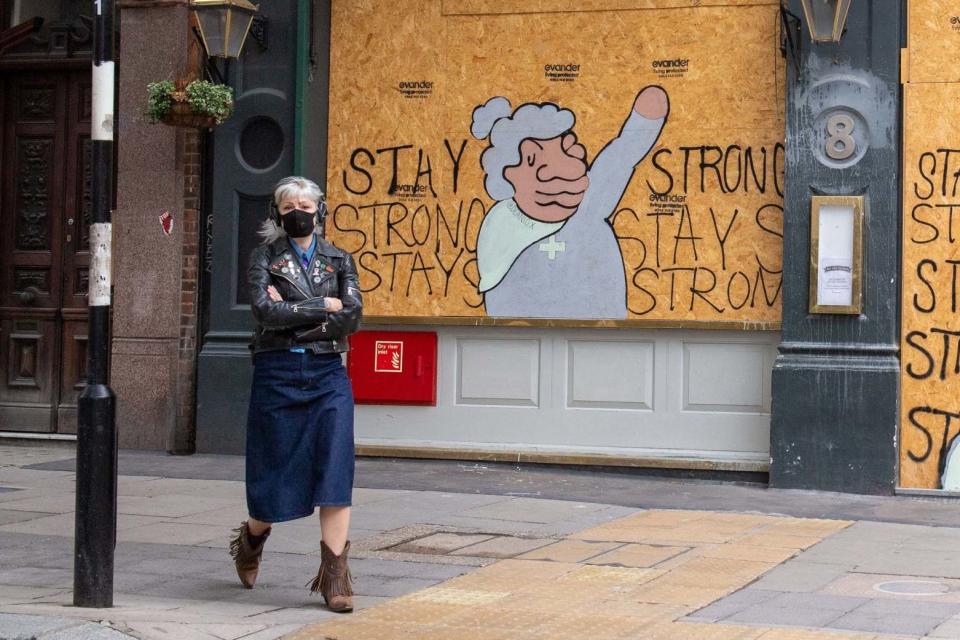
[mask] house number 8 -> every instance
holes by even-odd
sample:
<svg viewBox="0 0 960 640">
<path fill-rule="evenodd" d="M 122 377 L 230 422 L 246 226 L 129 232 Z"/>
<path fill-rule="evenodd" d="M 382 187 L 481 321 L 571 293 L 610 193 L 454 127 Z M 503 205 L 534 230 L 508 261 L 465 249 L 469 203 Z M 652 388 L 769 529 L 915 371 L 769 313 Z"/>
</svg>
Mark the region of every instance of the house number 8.
<svg viewBox="0 0 960 640">
<path fill-rule="evenodd" d="M 825 144 L 825 152 L 828 157 L 835 160 L 844 160 L 852 156 L 856 149 L 856 140 L 850 135 L 854 128 L 854 119 L 846 114 L 836 114 L 829 118 L 826 125 L 827 137 Z"/>
</svg>

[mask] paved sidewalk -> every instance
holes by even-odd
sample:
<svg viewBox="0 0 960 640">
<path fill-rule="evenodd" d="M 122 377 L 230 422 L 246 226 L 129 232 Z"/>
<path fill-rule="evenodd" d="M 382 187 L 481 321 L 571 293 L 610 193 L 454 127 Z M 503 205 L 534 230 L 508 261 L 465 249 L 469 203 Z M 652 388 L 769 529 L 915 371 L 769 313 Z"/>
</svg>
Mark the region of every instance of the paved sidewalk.
<svg viewBox="0 0 960 640">
<path fill-rule="evenodd" d="M 349 616 L 332 615 L 302 586 L 314 576 L 319 560 L 318 526 L 309 519 L 278 525 L 270 539 L 256 590 L 240 588 L 226 550 L 230 530 L 245 518 L 241 458 L 122 453 L 114 609 L 82 609 L 71 606 L 74 487 L 71 447 L 0 445 L 0 638 L 185 639 L 335 638 L 339 640 L 404 638 L 485 639 L 639 638 L 657 640 L 960 638 L 960 503 L 942 499 L 877 498 L 769 490 L 757 485 L 655 479 L 615 473 L 417 461 L 359 461 L 352 562 L 359 612 Z M 558 500 L 557 495 L 593 499 Z"/>
</svg>

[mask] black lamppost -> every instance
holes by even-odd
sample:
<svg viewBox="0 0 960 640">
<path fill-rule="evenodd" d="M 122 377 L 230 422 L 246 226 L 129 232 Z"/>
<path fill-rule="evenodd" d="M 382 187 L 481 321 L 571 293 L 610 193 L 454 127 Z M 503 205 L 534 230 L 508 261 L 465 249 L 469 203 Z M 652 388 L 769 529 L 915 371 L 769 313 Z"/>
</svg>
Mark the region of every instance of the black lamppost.
<svg viewBox="0 0 960 640">
<path fill-rule="evenodd" d="M 111 295 L 112 230 L 111 215 L 113 190 L 115 73 L 114 56 L 114 0 L 93 0 L 96 11 L 94 26 L 94 54 L 92 74 L 92 200 L 88 304 L 89 308 L 89 329 L 86 385 L 78 400 L 78 420 L 74 582 L 74 606 L 103 608 L 113 606 L 114 553 L 116 538 L 117 433 L 115 422 L 115 395 L 107 384 Z M 208 55 L 214 57 L 238 57 L 258 8 L 246 0 L 192 0 L 191 7 L 197 14 L 202 40 Z"/>
<path fill-rule="evenodd" d="M 113 603 L 113 580 L 116 521 L 117 439 L 115 421 L 115 396 L 107 384 L 111 287 L 112 227 L 114 101 L 115 72 L 114 61 L 114 0 L 95 0 L 91 135 L 92 145 L 92 205 L 89 244 L 90 257 L 88 290 L 89 326 L 86 385 L 78 400 L 78 418 L 74 582 L 74 605 L 86 607 L 111 607 Z"/>
</svg>

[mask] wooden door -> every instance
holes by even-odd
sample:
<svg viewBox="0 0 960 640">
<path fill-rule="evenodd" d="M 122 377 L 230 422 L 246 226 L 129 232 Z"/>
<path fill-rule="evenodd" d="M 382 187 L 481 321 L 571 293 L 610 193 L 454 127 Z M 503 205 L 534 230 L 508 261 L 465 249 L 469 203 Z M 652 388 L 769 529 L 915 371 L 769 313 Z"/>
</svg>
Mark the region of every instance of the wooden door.
<svg viewBox="0 0 960 640">
<path fill-rule="evenodd" d="M 86 299 L 91 177 L 91 147 L 89 139 L 91 85 L 89 72 L 55 72 L 7 73 L 0 76 L 0 121 L 3 133 L 0 148 L 0 430 L 72 433 L 76 428 L 76 399 L 85 377 L 86 347 Z"/>
</svg>

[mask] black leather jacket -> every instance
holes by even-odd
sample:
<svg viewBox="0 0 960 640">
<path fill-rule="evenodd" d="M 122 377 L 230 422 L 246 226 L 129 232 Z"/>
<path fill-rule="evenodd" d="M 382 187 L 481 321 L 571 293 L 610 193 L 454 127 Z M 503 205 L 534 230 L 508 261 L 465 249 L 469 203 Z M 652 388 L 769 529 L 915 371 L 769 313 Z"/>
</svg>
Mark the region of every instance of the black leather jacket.
<svg viewBox="0 0 960 640">
<path fill-rule="evenodd" d="M 317 235 L 316 250 L 309 268 L 305 272 L 286 237 L 258 247 L 252 252 L 248 271 L 251 305 L 257 324 L 251 347 L 254 352 L 304 347 L 316 353 L 340 353 L 348 350 L 347 336 L 358 330 L 362 315 L 362 298 L 353 257 Z M 325 297 L 340 298 L 344 308 L 337 312 L 326 312 L 324 302 Z M 269 285 L 274 286 L 283 298 L 281 302 L 273 302 L 266 290 Z"/>
</svg>

